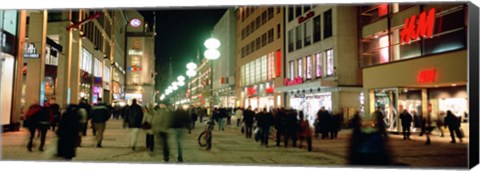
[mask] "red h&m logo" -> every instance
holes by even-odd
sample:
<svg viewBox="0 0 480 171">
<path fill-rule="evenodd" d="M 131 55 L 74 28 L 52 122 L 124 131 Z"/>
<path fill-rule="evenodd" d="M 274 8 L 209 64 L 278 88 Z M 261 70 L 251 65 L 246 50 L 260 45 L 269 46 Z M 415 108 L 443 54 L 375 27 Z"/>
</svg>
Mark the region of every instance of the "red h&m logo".
<svg viewBox="0 0 480 171">
<path fill-rule="evenodd" d="M 435 21 L 435 15 L 436 11 L 433 7 L 428 13 L 427 17 L 426 11 L 422 12 L 419 16 L 418 21 L 416 24 L 417 18 L 415 15 L 411 17 L 406 19 L 405 22 L 403 30 L 401 30 L 400 35 L 400 42 L 401 44 L 410 42 L 410 40 L 415 40 L 419 38 L 420 36 L 424 37 L 428 37 L 431 38 L 433 34 L 434 27 Z"/>
<path fill-rule="evenodd" d="M 381 3 L 378 7 L 378 16 L 383 16 L 387 14 L 388 12 L 388 4 L 386 3 L 382 4 Z"/>
<path fill-rule="evenodd" d="M 249 95 L 253 95 L 257 93 L 256 89 L 254 87 L 251 87 L 247 88 L 247 94 Z"/>
<path fill-rule="evenodd" d="M 424 70 L 420 71 L 420 72 L 417 78 L 417 82 L 420 83 L 431 83 L 436 81 L 436 69 L 427 69 L 429 70 Z"/>
</svg>

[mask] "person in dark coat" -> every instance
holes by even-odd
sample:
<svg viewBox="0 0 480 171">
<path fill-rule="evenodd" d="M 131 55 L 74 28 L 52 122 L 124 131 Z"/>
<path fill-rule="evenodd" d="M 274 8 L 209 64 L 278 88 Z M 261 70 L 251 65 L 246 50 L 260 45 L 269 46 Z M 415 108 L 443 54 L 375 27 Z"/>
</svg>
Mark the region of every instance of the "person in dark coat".
<svg viewBox="0 0 480 171">
<path fill-rule="evenodd" d="M 51 123 L 52 131 L 55 131 L 55 129 L 57 126 L 59 122 L 61 114 L 60 111 L 60 106 L 56 103 L 56 99 L 55 98 L 51 98 L 50 100 L 49 98 L 50 108 L 50 109 L 54 116 L 53 122 Z"/>
<path fill-rule="evenodd" d="M 130 144 L 130 148 L 134 151 L 136 147 L 136 144 L 138 139 L 139 133 L 142 127 L 142 123 L 144 115 L 144 113 L 142 107 L 137 104 L 137 100 L 133 98 L 132 103 L 128 110 L 125 118 L 124 121 L 128 126 L 130 134 L 130 140 L 131 140 Z"/>
<path fill-rule="evenodd" d="M 33 144 L 33 140 L 35 136 L 35 133 L 37 129 L 38 125 L 37 123 L 39 119 L 39 117 L 43 111 L 42 112 L 42 107 L 38 104 L 35 103 L 30 106 L 25 115 L 25 119 L 23 125 L 24 127 L 28 128 L 30 134 L 29 139 L 29 141 L 27 145 L 27 150 L 31 152 L 32 150 Z"/>
<path fill-rule="evenodd" d="M 269 112 L 268 112 L 266 108 L 265 108 L 258 114 L 257 115 L 257 126 L 259 127 L 260 131 L 260 137 L 261 145 L 263 145 L 266 147 L 268 147 L 268 142 L 270 130 L 270 128 L 273 124 L 273 114 Z"/>
<path fill-rule="evenodd" d="M 410 141 L 410 130 L 411 124 L 413 120 L 413 118 L 410 113 L 409 114 L 407 110 L 403 110 L 399 117 L 402 123 L 403 139 L 404 140 L 409 139 Z"/>
<path fill-rule="evenodd" d="M 299 123 L 297 117 L 297 111 L 292 109 L 293 110 L 287 110 L 286 121 L 286 135 L 284 141 L 285 148 L 286 147 L 288 147 L 288 142 L 291 138 L 292 142 L 292 146 L 295 147 L 296 147 L 297 138 L 297 134 L 299 127 Z"/>
<path fill-rule="evenodd" d="M 329 112 L 324 108 L 326 107 L 322 107 L 317 114 L 317 122 L 318 132 L 321 133 L 321 138 L 324 139 L 328 137 L 329 130 L 331 122 L 331 116 Z"/>
<path fill-rule="evenodd" d="M 276 138 L 276 146 L 280 146 L 280 142 L 282 137 L 285 139 L 286 135 L 286 123 L 287 121 L 286 116 L 286 112 L 284 108 L 280 108 L 275 116 L 275 120 Z"/>
<path fill-rule="evenodd" d="M 339 130 L 340 131 L 343 119 L 343 114 L 339 113 L 332 116 L 331 115 L 330 132 L 330 138 L 332 139 L 337 138 L 338 134 Z"/>
<path fill-rule="evenodd" d="M 243 122 L 245 123 L 245 128 L 246 138 L 251 138 L 252 136 L 252 132 L 254 119 L 255 115 L 253 111 L 251 110 L 251 106 L 249 106 L 244 112 Z"/>
<path fill-rule="evenodd" d="M 102 147 L 102 144 L 104 132 L 106 128 L 106 122 L 110 119 L 111 115 L 111 110 L 109 106 L 102 102 L 102 98 L 98 98 L 98 102 L 93 108 L 93 109 L 91 113 L 91 118 L 96 134 L 95 133 L 97 143 L 97 147 L 100 148 Z"/>
<path fill-rule="evenodd" d="M 62 115 L 57 132 L 56 133 L 58 137 L 57 150 L 57 157 L 60 157 L 69 160 L 76 156 L 76 148 L 78 147 L 80 140 L 80 136 L 82 132 L 82 126 L 80 122 L 80 117 L 79 109 L 80 109 L 78 105 L 69 105 L 66 110 Z"/>
<path fill-rule="evenodd" d="M 183 162 L 182 147 L 182 141 L 184 133 L 186 130 L 184 129 L 188 129 L 189 125 L 191 122 L 189 115 L 187 111 L 181 107 L 180 107 L 172 114 L 170 122 L 171 120 L 170 128 L 172 129 L 173 135 L 174 138 L 177 145 L 177 155 L 178 153 L 177 160 L 179 162 Z"/>
<path fill-rule="evenodd" d="M 456 143 L 455 137 L 455 133 L 458 138 L 459 138 L 460 142 L 462 142 L 462 137 L 463 139 L 460 129 L 460 119 L 455 116 L 450 110 L 448 110 L 446 115 L 444 123 L 445 123 L 445 127 L 447 127 L 447 125 L 450 132 L 451 139 L 451 143 Z"/>
</svg>

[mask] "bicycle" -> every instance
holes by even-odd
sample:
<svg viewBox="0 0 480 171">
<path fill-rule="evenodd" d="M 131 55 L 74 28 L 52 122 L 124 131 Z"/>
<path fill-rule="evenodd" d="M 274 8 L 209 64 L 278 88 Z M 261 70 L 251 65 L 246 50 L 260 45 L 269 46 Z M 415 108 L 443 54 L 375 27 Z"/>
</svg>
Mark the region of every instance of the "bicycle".
<svg viewBox="0 0 480 171">
<path fill-rule="evenodd" d="M 207 121 L 204 127 L 204 131 L 200 133 L 200 135 L 198 137 L 198 144 L 202 147 L 207 147 L 207 150 L 210 150 L 211 148 L 212 135 L 212 131 L 214 128 L 214 122 L 212 121 Z"/>
</svg>

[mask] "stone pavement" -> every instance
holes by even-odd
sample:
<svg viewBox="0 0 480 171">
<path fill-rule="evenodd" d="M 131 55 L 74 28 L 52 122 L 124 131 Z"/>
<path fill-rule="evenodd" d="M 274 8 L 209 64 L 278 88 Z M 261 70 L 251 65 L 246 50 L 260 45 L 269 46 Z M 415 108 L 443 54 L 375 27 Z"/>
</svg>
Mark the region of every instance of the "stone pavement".
<svg viewBox="0 0 480 171">
<path fill-rule="evenodd" d="M 208 151 L 197 144 L 197 137 L 203 128 L 203 124 L 197 123 L 196 128 L 189 134 L 184 134 L 183 145 L 183 154 L 185 164 L 255 165 L 309 166 L 345 166 L 350 134 L 351 130 L 342 130 L 337 139 L 325 140 L 314 138 L 313 143 L 313 151 L 309 152 L 304 148 L 292 147 L 286 148 L 282 146 L 277 147 L 272 138 L 267 149 L 252 139 L 247 139 L 241 134 L 240 129 L 229 125 L 225 125 L 225 131 L 218 131 L 218 126 L 213 132 L 213 144 L 212 149 Z M 468 160 L 468 138 L 461 143 L 453 144 L 449 143 L 449 137 L 447 133 L 444 138 L 434 134 L 431 139 L 432 145 L 425 145 L 425 136 L 412 135 L 412 140 L 402 140 L 401 135 L 390 135 L 389 143 L 395 162 L 407 165 L 401 167 L 414 168 L 466 168 Z M 144 133 L 139 139 L 137 151 L 133 151 L 129 148 L 128 131 L 123 128 L 120 120 L 111 120 L 107 123 L 107 127 L 104 138 L 103 148 L 96 148 L 93 136 L 90 129 L 87 136 L 83 137 L 82 147 L 77 148 L 77 155 L 72 161 L 90 162 L 139 163 L 164 163 L 161 150 L 156 141 L 156 152 L 150 156 L 146 151 Z M 54 132 L 50 131 L 47 134 L 47 148 L 45 152 L 38 151 L 39 140 L 33 152 L 28 152 L 26 148 L 28 132 L 25 128 L 18 132 L 7 132 L 1 134 L 1 160 L 54 161 L 49 155 L 55 140 Z M 171 159 L 176 159 L 177 150 L 171 137 L 170 139 Z"/>
</svg>

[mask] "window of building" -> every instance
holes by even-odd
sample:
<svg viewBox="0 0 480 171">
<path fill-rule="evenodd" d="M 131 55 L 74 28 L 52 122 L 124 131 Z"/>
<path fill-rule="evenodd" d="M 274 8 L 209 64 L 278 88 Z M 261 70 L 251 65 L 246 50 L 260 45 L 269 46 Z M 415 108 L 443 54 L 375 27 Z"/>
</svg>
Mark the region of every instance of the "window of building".
<svg viewBox="0 0 480 171">
<path fill-rule="evenodd" d="M 329 37 L 332 36 L 332 11 L 331 9 L 325 12 L 324 13 L 324 39 Z"/>
<path fill-rule="evenodd" d="M 267 11 L 264 11 L 262 14 L 262 25 L 264 25 L 267 21 Z"/>
<path fill-rule="evenodd" d="M 132 56 L 132 62 L 131 60 L 132 64 L 130 65 L 135 66 L 140 66 L 140 56 Z"/>
<path fill-rule="evenodd" d="M 297 60 L 298 68 L 298 76 L 302 78 L 304 78 L 304 76 L 303 69 L 304 71 L 303 64 L 303 58 L 301 58 Z"/>
<path fill-rule="evenodd" d="M 250 24 L 250 31 L 252 34 L 255 30 L 255 23 L 253 20 Z"/>
<path fill-rule="evenodd" d="M 302 10 L 302 6 L 301 5 L 297 5 L 295 8 L 295 16 L 296 18 L 302 15 L 303 11 Z"/>
<path fill-rule="evenodd" d="M 250 53 L 250 48 L 248 44 L 244 47 L 246 47 L 246 55 L 249 55 Z"/>
<path fill-rule="evenodd" d="M 245 48 L 243 46 L 241 49 L 241 56 L 242 58 L 245 57 Z"/>
<path fill-rule="evenodd" d="M 294 29 L 290 30 L 289 29 L 288 36 L 288 52 L 292 52 L 294 49 Z"/>
<path fill-rule="evenodd" d="M 257 16 L 256 21 L 255 19 L 256 25 L 257 30 L 259 28 L 261 28 L 259 27 L 263 24 L 261 24 L 261 20 L 260 16 Z"/>
<path fill-rule="evenodd" d="M 266 46 L 267 42 L 267 33 L 264 33 L 262 36 L 262 47 Z"/>
<path fill-rule="evenodd" d="M 330 49 L 326 51 L 326 61 L 327 59 L 326 63 L 327 73 L 326 71 L 328 77 L 329 76 L 333 76 L 335 74 L 334 59 L 333 49 Z"/>
<path fill-rule="evenodd" d="M 261 82 L 262 76 L 264 74 L 260 73 L 262 72 L 262 58 L 259 58 L 255 60 L 255 72 L 256 70 L 255 76 L 256 80 L 255 78 L 255 83 L 257 83 Z"/>
<path fill-rule="evenodd" d="M 243 40 L 245 37 L 245 29 L 242 29 L 241 32 L 241 39 Z"/>
<path fill-rule="evenodd" d="M 257 50 L 261 48 L 261 42 L 260 37 L 257 37 L 256 42 L 255 40 L 256 48 Z"/>
<path fill-rule="evenodd" d="M 241 73 L 240 86 L 245 86 L 246 85 L 245 82 L 246 84 L 245 79 L 245 65 L 242 65 L 241 68 Z"/>
<path fill-rule="evenodd" d="M 242 16 L 241 19 L 243 23 L 245 19 L 245 9 L 244 7 L 242 11 L 241 14 L 242 12 Z"/>
<path fill-rule="evenodd" d="M 132 75 L 132 83 L 135 84 L 140 84 L 140 77 L 139 73 L 135 72 L 133 72 Z"/>
<path fill-rule="evenodd" d="M 290 72 L 289 77 L 290 75 L 290 80 L 293 80 L 295 77 L 295 65 L 293 60 L 289 62 L 290 64 L 289 70 Z"/>
<path fill-rule="evenodd" d="M 89 51 L 84 48 L 82 48 L 82 50 L 81 69 L 86 72 L 90 74 L 92 74 L 92 55 Z"/>
<path fill-rule="evenodd" d="M 267 79 L 268 75 L 266 74 L 268 74 L 267 55 L 263 55 L 265 56 L 261 57 L 261 66 L 260 66 L 262 71 L 261 76 L 262 76 L 261 81 L 267 81 L 268 77 Z"/>
<path fill-rule="evenodd" d="M 269 80 L 275 78 L 275 73 L 274 75 L 275 70 L 274 59 L 274 52 L 272 52 L 268 54 L 268 78 Z"/>
<path fill-rule="evenodd" d="M 253 40 L 250 44 L 250 49 L 252 53 L 255 51 L 255 43 Z"/>
<path fill-rule="evenodd" d="M 274 29 L 273 28 L 269 30 L 268 33 L 268 43 L 269 43 L 273 42 L 274 38 Z"/>
<path fill-rule="evenodd" d="M 288 18 L 288 20 L 289 22 L 293 20 L 294 18 L 294 8 L 290 6 L 290 7 L 287 8 Z"/>
<path fill-rule="evenodd" d="M 276 7 L 277 11 L 277 15 L 278 14 L 281 12 L 281 7 L 279 6 Z"/>
<path fill-rule="evenodd" d="M 311 9 L 311 5 L 304 5 L 304 12 L 306 12 L 310 10 Z"/>
<path fill-rule="evenodd" d="M 246 29 L 245 37 L 248 37 L 250 34 L 250 28 L 247 24 Z"/>
<path fill-rule="evenodd" d="M 313 42 L 315 42 L 320 41 L 321 37 L 321 19 L 320 15 L 318 16 L 313 19 L 314 23 L 313 38 Z"/>
<path fill-rule="evenodd" d="M 274 8 L 273 7 L 269 7 L 268 10 L 268 20 L 271 20 L 274 16 Z"/>
<path fill-rule="evenodd" d="M 316 77 L 319 78 L 317 77 L 322 77 L 323 75 L 323 57 L 321 52 L 319 52 L 315 54 L 315 63 Z"/>
<path fill-rule="evenodd" d="M 302 47 L 302 36 L 303 38 L 302 34 L 303 28 L 302 30 L 302 25 L 300 25 L 296 27 L 296 50 L 301 49 Z"/>
<path fill-rule="evenodd" d="M 312 72 L 311 74 L 312 70 L 312 60 L 311 56 L 307 56 L 306 59 L 306 79 L 311 79 L 312 77 Z"/>
<path fill-rule="evenodd" d="M 95 65 L 94 72 L 94 76 L 97 77 L 102 77 L 102 74 L 103 70 L 102 72 L 103 65 L 101 61 L 99 59 L 95 58 L 94 59 L 94 67 Z"/>
<path fill-rule="evenodd" d="M 305 46 L 307 46 L 311 44 L 312 42 L 312 21 L 310 20 L 305 23 L 304 34 L 305 32 L 304 42 Z"/>
<path fill-rule="evenodd" d="M 245 81 L 245 85 L 250 85 L 251 81 L 250 83 L 250 79 L 251 75 L 250 77 L 251 70 L 250 65 L 248 62 L 245 66 L 245 79 L 244 77 Z"/>
<path fill-rule="evenodd" d="M 281 28 L 280 24 L 277 24 L 277 39 L 281 38 Z"/>
<path fill-rule="evenodd" d="M 110 68 L 106 65 L 104 65 L 104 69 L 103 78 L 104 82 L 109 83 L 110 81 Z M 106 87 L 108 87 L 107 85 Z"/>
</svg>

